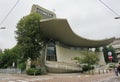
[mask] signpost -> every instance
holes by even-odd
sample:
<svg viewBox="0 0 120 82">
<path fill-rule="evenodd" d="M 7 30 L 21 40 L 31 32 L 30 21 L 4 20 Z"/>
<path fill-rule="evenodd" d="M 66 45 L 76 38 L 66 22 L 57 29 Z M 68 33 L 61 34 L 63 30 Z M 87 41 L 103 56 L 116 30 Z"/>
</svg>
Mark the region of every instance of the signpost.
<svg viewBox="0 0 120 82">
<path fill-rule="evenodd" d="M 108 54 L 110 56 L 113 54 L 111 53 L 113 52 L 109 51 Z"/>
<path fill-rule="evenodd" d="M 113 58 L 112 56 L 108 56 L 108 58 L 111 62 Z"/>
<path fill-rule="evenodd" d="M 108 58 L 112 63 L 113 55 L 112 57 L 112 52 L 110 50 L 108 53 Z"/>
</svg>

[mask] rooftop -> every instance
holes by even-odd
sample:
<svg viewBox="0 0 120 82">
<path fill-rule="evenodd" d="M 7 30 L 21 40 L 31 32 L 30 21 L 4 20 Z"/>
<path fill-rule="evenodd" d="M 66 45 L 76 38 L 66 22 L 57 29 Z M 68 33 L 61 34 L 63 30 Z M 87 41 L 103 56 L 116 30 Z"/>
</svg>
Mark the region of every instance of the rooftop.
<svg viewBox="0 0 120 82">
<path fill-rule="evenodd" d="M 70 26 L 69 25 L 67 20 L 66 19 L 52 18 L 50 19 L 42 19 L 40 22 L 40 28 L 43 34 L 48 38 L 56 40 L 68 45 L 72 46 L 87 47 L 98 47 L 107 45 L 114 41 L 116 39 L 113 37 L 108 39 L 100 40 L 92 40 L 84 38 L 76 34 L 72 31 Z"/>
</svg>

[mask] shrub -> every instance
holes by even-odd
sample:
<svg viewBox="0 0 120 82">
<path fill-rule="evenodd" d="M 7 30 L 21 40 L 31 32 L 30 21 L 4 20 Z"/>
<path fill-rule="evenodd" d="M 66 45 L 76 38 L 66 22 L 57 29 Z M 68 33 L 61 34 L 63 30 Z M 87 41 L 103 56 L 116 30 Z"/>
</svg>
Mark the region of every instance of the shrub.
<svg viewBox="0 0 120 82">
<path fill-rule="evenodd" d="M 19 63 L 17 67 L 21 69 L 22 70 L 24 70 L 26 68 L 26 64 L 24 63 L 20 63 L 20 65 Z"/>
<path fill-rule="evenodd" d="M 114 68 L 115 66 L 115 65 L 111 63 L 110 65 L 109 63 L 109 68 Z"/>
<path fill-rule="evenodd" d="M 31 68 L 30 67 L 27 71 L 26 69 L 26 73 L 29 75 L 41 75 L 41 69 Z"/>
<path fill-rule="evenodd" d="M 83 71 L 88 71 L 94 69 L 94 67 L 89 65 L 85 65 L 82 67 Z"/>
</svg>

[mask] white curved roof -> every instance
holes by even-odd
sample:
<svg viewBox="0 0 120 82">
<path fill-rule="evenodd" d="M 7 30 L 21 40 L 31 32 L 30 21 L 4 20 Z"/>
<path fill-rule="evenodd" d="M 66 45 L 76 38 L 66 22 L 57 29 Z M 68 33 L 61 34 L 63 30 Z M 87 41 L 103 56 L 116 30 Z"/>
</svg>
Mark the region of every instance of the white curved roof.
<svg viewBox="0 0 120 82">
<path fill-rule="evenodd" d="M 92 40 L 84 38 L 80 36 L 79 36 L 72 31 L 66 19 L 60 19 L 54 18 L 56 19 L 49 19 L 41 20 L 40 23 L 40 29 L 44 35 L 48 38 L 52 38 L 53 39 L 61 42 L 68 45 L 72 46 L 87 47 L 98 47 L 107 45 L 111 43 L 115 39 L 114 37 L 112 38 L 101 40 Z"/>
</svg>

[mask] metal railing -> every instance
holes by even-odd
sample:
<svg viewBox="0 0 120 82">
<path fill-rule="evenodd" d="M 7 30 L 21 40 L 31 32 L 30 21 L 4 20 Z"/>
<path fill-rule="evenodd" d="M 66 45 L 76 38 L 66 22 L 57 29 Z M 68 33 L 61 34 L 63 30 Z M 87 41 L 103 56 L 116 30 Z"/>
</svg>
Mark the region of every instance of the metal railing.
<svg viewBox="0 0 120 82">
<path fill-rule="evenodd" d="M 13 74 L 21 74 L 21 69 L 15 68 L 7 68 L 5 69 L 0 69 L 0 73 Z"/>
</svg>

